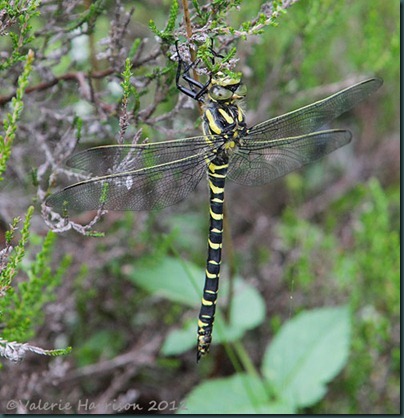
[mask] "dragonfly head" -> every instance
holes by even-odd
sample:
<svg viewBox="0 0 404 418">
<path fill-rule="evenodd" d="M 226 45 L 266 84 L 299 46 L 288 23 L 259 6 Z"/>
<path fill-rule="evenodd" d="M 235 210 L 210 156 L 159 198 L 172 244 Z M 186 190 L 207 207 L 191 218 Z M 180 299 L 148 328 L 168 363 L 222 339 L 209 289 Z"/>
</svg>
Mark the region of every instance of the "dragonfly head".
<svg viewBox="0 0 404 418">
<path fill-rule="evenodd" d="M 246 96 L 247 90 L 246 86 L 244 85 L 239 77 L 232 77 L 221 72 L 219 72 L 211 79 L 211 84 L 208 91 L 209 98 L 213 101 L 217 102 L 230 103 L 243 99 Z"/>
</svg>

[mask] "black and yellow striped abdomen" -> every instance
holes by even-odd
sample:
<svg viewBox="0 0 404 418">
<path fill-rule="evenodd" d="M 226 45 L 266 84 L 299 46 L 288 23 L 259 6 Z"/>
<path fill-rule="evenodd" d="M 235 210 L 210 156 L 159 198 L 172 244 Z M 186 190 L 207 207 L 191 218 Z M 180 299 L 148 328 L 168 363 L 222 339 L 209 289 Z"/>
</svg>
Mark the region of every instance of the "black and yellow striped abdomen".
<svg viewBox="0 0 404 418">
<path fill-rule="evenodd" d="M 197 358 L 200 359 L 200 357 L 208 352 L 211 341 L 211 337 L 214 319 L 219 282 L 223 232 L 223 215 L 224 189 L 225 181 L 228 165 L 227 161 L 222 161 L 218 160 L 208 165 L 208 180 L 210 195 L 210 225 L 208 239 L 208 253 L 202 302 L 198 323 L 198 347 Z"/>
<path fill-rule="evenodd" d="M 210 142 L 213 134 L 217 142 L 219 134 L 224 146 L 217 149 L 216 157 L 208 163 L 208 181 L 210 197 L 210 223 L 208 239 L 208 254 L 202 303 L 198 323 L 198 339 L 197 356 L 198 360 L 209 351 L 216 307 L 216 303 L 219 284 L 222 244 L 223 239 L 224 193 L 225 182 L 228 168 L 229 156 L 236 144 L 236 140 L 240 134 L 244 134 L 246 127 L 243 113 L 238 105 L 230 104 L 224 106 L 216 102 L 210 102 L 205 110 L 203 128 L 207 143 L 214 145 Z"/>
</svg>

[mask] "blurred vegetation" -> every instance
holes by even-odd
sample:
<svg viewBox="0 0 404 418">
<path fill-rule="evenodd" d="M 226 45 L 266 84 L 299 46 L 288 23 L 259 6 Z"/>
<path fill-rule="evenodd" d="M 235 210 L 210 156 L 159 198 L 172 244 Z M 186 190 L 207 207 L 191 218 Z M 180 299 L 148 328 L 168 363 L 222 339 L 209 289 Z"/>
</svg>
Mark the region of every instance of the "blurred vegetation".
<svg viewBox="0 0 404 418">
<path fill-rule="evenodd" d="M 24 358 L 27 351 L 32 351 L 38 354 L 55 356 L 68 353 L 71 349 L 48 350 L 25 343 L 33 337 L 37 329 L 44 321 L 42 310 L 45 305 L 54 299 L 53 291 L 58 285 L 70 262 L 70 257 L 66 257 L 60 261 L 60 266 L 55 272 L 50 267 L 52 247 L 55 236 L 50 230 L 44 239 L 38 239 L 41 246 L 34 261 L 30 262 L 26 261 L 25 269 L 22 265 L 23 260 L 28 258 L 27 254 L 32 255 L 31 250 L 27 252 L 28 242 L 34 242 L 35 238 L 31 232 L 31 223 L 35 207 L 29 205 L 26 212 L 19 240 L 15 237 L 22 219 L 18 216 L 10 220 L 3 218 L 3 222 L 10 221 L 9 229 L 4 231 L 4 246 L 0 252 L 0 320 L 1 325 L 0 348 L 0 356 L 17 364 Z M 19 63 L 23 63 L 22 71 L 17 70 L 18 78 L 16 82 L 17 87 L 15 93 L 11 98 L 11 107 L 4 117 L 0 137 L 0 176 L 5 172 L 9 161 L 24 105 L 24 95 L 33 69 L 34 53 L 31 49 L 23 51 L 33 40 L 31 20 L 34 16 L 38 16 L 37 8 L 40 2 L 21 1 L 18 5 L 2 1 L 0 5 L 0 11 L 4 21 L 0 29 L 0 34 L 5 35 L 8 26 L 17 25 L 17 32 L 9 32 L 10 50 L 7 58 L 0 63 L 0 72 L 10 70 Z M 22 282 L 15 284 L 17 276 L 26 276 Z M 8 180 L 0 177 L 0 183 Z"/>
<path fill-rule="evenodd" d="M 353 130 L 353 143 L 317 164 L 265 187 L 245 188 L 228 184 L 227 196 L 234 258 L 230 247 L 225 249 L 218 317 L 211 354 L 196 367 L 194 350 L 197 311 L 203 282 L 208 222 L 207 194 L 203 183 L 187 201 L 158 213 L 81 214 L 67 223 L 39 206 L 54 187 L 77 180 L 63 168 L 63 160 L 77 148 L 126 141 L 170 139 L 198 134 L 199 113 L 175 88 L 175 38 L 186 44 L 182 4 L 175 1 L 104 1 L 78 0 L 54 2 L 0 0 L 0 109 L 2 124 L 0 140 L 0 171 L 3 176 L 0 193 L 0 235 L 5 248 L 0 250 L 0 353 L 6 352 L 6 341 L 51 348 L 74 347 L 70 356 L 39 361 L 31 354 L 17 368 L 7 361 L 0 372 L 1 410 L 9 399 L 77 402 L 85 398 L 95 401 L 95 413 L 111 413 L 106 404 L 113 401 L 120 405 L 135 404 L 148 408 L 154 400 L 162 407 L 154 412 L 177 411 L 182 400 L 186 412 L 345 413 L 398 413 L 400 407 L 399 184 L 399 2 L 357 0 L 241 1 L 188 1 L 200 58 L 209 63 L 206 33 L 220 54 L 228 55 L 224 70 L 242 72 L 249 90 L 245 107 L 249 126 L 314 101 L 375 74 L 384 78 L 383 88 L 365 103 L 334 123 Z M 227 278 L 236 270 L 233 300 Z M 15 235 L 18 219 L 26 214 L 20 237 Z M 229 299 L 233 306 L 227 319 L 225 310 Z M 57 238 L 47 225 L 62 233 Z M 286 368 L 295 364 L 294 373 Z"/>
</svg>

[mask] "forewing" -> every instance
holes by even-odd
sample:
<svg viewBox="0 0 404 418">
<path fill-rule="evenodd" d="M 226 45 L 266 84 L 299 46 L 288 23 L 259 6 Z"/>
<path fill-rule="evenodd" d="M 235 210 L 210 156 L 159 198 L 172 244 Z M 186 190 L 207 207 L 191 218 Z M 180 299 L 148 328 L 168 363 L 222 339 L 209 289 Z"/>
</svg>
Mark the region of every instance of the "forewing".
<svg viewBox="0 0 404 418">
<path fill-rule="evenodd" d="M 71 213 L 97 209 L 118 210 L 148 210 L 157 209 L 172 205 L 184 199 L 196 186 L 206 171 L 206 162 L 213 158 L 212 153 L 205 152 L 168 163 L 115 174 L 97 177 L 70 186 L 50 196 L 46 202 L 47 205 L 66 216 Z"/>
<path fill-rule="evenodd" d="M 69 158 L 66 162 L 68 166 L 85 172 L 93 176 L 101 176 L 111 174 L 124 173 L 130 171 L 134 171 L 183 159 L 188 157 L 206 152 L 209 148 L 205 139 L 203 136 L 161 142 L 140 144 L 136 145 L 110 145 L 91 148 L 75 154 Z"/>
<path fill-rule="evenodd" d="M 244 147 L 240 146 L 238 150 L 233 156 L 229 165 L 228 176 L 231 180 L 244 185 L 260 185 L 271 181 L 287 174 L 292 171 L 312 162 L 349 143 L 352 136 L 349 130 L 329 130 L 327 131 L 320 131 L 306 135 L 275 140 L 265 141 Z"/>
<path fill-rule="evenodd" d="M 329 97 L 275 118 L 270 119 L 251 128 L 248 133 L 248 141 L 253 143 L 272 140 L 294 136 L 304 135 L 319 129 L 343 113 L 349 110 L 365 99 L 382 85 L 383 81 L 378 78 L 372 78 L 340 91 Z"/>
</svg>

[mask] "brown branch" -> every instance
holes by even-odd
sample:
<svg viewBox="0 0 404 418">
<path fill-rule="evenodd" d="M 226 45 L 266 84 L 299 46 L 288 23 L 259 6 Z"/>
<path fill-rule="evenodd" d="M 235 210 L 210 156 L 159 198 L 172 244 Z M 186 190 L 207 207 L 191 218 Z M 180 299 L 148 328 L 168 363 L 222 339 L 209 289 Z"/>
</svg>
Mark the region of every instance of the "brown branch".
<svg viewBox="0 0 404 418">
<path fill-rule="evenodd" d="M 42 91 L 50 88 L 56 85 L 61 81 L 77 81 L 80 85 L 84 78 L 92 78 L 99 79 L 107 76 L 113 73 L 113 69 L 108 69 L 106 70 L 92 73 L 74 72 L 67 73 L 48 81 L 40 83 L 36 85 L 31 87 L 27 87 L 25 93 L 28 94 L 37 91 Z M 15 96 L 15 92 L 4 96 L 0 96 L 0 106 L 7 103 Z"/>
<path fill-rule="evenodd" d="M 187 35 L 189 41 L 192 37 L 193 33 L 191 20 L 188 5 L 188 0 L 182 0 L 183 9 L 184 13 L 184 18 Z M 195 51 L 191 48 L 189 46 L 189 50 L 192 62 L 195 62 L 196 57 L 195 55 Z M 195 81 L 199 81 L 199 76 L 197 72 L 195 67 L 194 66 L 192 70 L 193 76 Z M 198 101 L 198 109 L 201 117 L 203 113 L 202 106 L 201 102 Z"/>
<path fill-rule="evenodd" d="M 192 27 L 191 22 L 188 5 L 188 1 L 186 0 L 182 0 L 182 2 L 184 13 L 184 18 L 187 35 L 187 38 L 190 39 L 192 38 Z M 195 54 L 194 50 L 190 49 L 191 59 L 192 62 L 196 61 L 195 60 Z M 197 76 L 194 71 L 194 77 L 195 75 Z"/>
<path fill-rule="evenodd" d="M 137 342 L 128 352 L 121 354 L 109 360 L 103 360 L 97 363 L 86 366 L 73 370 L 62 378 L 64 383 L 90 376 L 94 378 L 98 376 L 111 373 L 119 367 L 128 367 L 128 363 L 132 367 L 136 367 L 140 368 L 154 363 L 163 338 L 160 334 L 154 336 L 148 335 L 147 338 Z"/>
<path fill-rule="evenodd" d="M 29 94 L 36 91 L 41 91 L 46 90 L 56 85 L 61 81 L 77 81 L 81 86 L 83 79 L 100 79 L 108 76 L 114 73 L 116 71 L 112 68 L 108 68 L 108 69 L 100 71 L 84 73 L 85 72 L 70 72 L 54 78 L 48 81 L 40 83 L 31 87 L 27 87 L 24 94 Z M 156 58 L 160 54 L 160 50 L 156 48 L 156 51 L 143 60 L 138 61 L 132 63 L 132 67 L 136 68 Z M 0 106 L 1 106 L 9 102 L 15 96 L 15 92 L 4 96 L 0 96 Z"/>
</svg>

